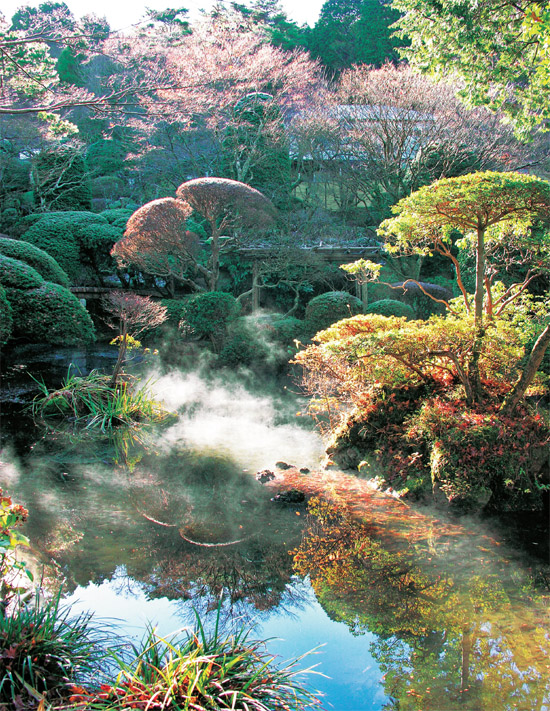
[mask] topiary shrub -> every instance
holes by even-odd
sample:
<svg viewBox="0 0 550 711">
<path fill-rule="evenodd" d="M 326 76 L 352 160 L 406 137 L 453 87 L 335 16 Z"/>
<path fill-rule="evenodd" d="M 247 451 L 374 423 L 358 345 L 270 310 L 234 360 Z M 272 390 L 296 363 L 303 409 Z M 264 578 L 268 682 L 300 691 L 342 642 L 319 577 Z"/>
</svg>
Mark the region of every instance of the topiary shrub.
<svg viewBox="0 0 550 711">
<path fill-rule="evenodd" d="M 14 327 L 13 335 L 31 342 L 45 342 L 57 345 L 72 345 L 92 342 L 94 338 L 94 327 L 88 312 L 69 290 L 58 284 L 43 281 L 39 286 L 26 290 L 14 288 L 6 289 L 6 293 L 13 310 Z"/>
<path fill-rule="evenodd" d="M 215 346 L 220 346 L 229 324 L 238 317 L 240 309 L 240 304 L 230 293 L 212 291 L 194 296 L 187 301 L 183 310 L 182 320 L 184 332 L 203 338 L 210 338 Z"/>
<path fill-rule="evenodd" d="M 124 228 L 126 227 L 126 223 L 132 215 L 134 211 L 132 209 L 124 208 L 113 208 L 109 209 L 103 210 L 100 214 L 106 219 L 109 224 L 116 224 L 124 221 Z"/>
<path fill-rule="evenodd" d="M 19 290 L 27 290 L 41 286 L 44 282 L 43 277 L 31 266 L 19 260 L 0 254 L 0 282 L 6 289 L 11 288 Z"/>
<path fill-rule="evenodd" d="M 291 316 L 287 317 L 284 317 L 274 321 L 270 324 L 273 339 L 278 343 L 286 345 L 292 344 L 295 339 L 299 339 L 302 335 L 304 331 L 304 322 L 301 320 Z"/>
<path fill-rule="evenodd" d="M 13 324 L 12 309 L 6 295 L 5 289 L 0 284 L 0 345 L 5 344 L 9 339 L 12 333 Z"/>
<path fill-rule="evenodd" d="M 45 214 L 24 233 L 22 239 L 44 250 L 54 258 L 67 273 L 73 282 L 80 281 L 86 277 L 94 282 L 101 281 L 101 272 L 114 272 L 114 264 L 110 256 L 110 251 L 113 245 L 121 236 L 121 230 L 110 225 L 103 216 L 88 212 L 67 212 L 59 213 Z"/>
<path fill-rule="evenodd" d="M 333 291 L 322 294 L 311 299 L 306 308 L 304 325 L 307 333 L 313 335 L 319 331 L 326 329 L 332 324 L 342 319 L 350 317 L 359 314 L 363 312 L 363 305 L 361 301 L 347 292 L 341 291 Z"/>
<path fill-rule="evenodd" d="M 67 275 L 55 260 L 45 251 L 26 241 L 12 239 L 4 235 L 0 235 L 0 254 L 16 259 L 25 263 L 34 268 L 45 280 L 60 284 L 61 286 L 69 287 L 70 283 Z"/>
<path fill-rule="evenodd" d="M 173 343 L 175 337 L 180 338 L 178 332 L 178 327 L 183 317 L 183 310 L 187 300 L 177 299 L 162 299 L 161 304 L 166 310 L 166 319 L 163 324 L 157 327 L 145 330 L 140 336 L 140 342 L 156 347 L 163 341 L 165 347 L 172 347 Z"/>
<path fill-rule="evenodd" d="M 408 304 L 391 299 L 382 299 L 371 304 L 365 309 L 365 313 L 370 314 L 377 314 L 387 316 L 405 317 L 410 320 L 415 319 L 415 313 L 413 308 Z"/>
<path fill-rule="evenodd" d="M 249 366 L 255 364 L 263 363 L 269 357 L 269 348 L 266 343 L 256 337 L 257 333 L 252 332 L 247 319 L 239 319 L 231 325 L 224 341 L 223 347 L 219 355 L 218 362 L 224 365 L 234 366 L 237 365 L 244 365 Z"/>
</svg>

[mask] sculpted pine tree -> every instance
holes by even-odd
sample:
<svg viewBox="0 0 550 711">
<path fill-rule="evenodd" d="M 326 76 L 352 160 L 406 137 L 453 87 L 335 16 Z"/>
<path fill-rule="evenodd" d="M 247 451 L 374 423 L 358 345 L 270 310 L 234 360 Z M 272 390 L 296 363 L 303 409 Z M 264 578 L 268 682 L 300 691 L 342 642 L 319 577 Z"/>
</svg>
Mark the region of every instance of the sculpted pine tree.
<svg viewBox="0 0 550 711">
<path fill-rule="evenodd" d="M 535 278 L 550 271 L 550 239 L 544 230 L 539 236 L 531 229 L 535 219 L 550 216 L 550 183 L 538 178 L 517 173 L 496 173 L 487 171 L 438 181 L 417 191 L 394 206 L 396 217 L 383 221 L 378 233 L 387 239 L 387 248 L 394 253 L 423 254 L 439 253 L 453 261 L 466 312 L 473 314 L 474 333 L 468 369 L 469 390 L 468 400 L 480 400 L 479 360 L 483 349 L 487 326 L 496 319 L 517 300 Z M 518 381 L 504 404 L 504 409 L 510 411 L 517 405 L 533 378 L 550 343 L 550 323 L 539 336 Z M 464 287 L 459 264 L 452 251 L 451 233 L 456 229 L 464 235 L 462 246 L 475 254 L 475 292 L 472 300 Z M 504 272 L 517 272 L 518 266 L 522 277 L 497 294 L 495 283 Z"/>
<path fill-rule="evenodd" d="M 172 286 L 174 280 L 191 287 L 195 292 L 203 289 L 192 276 L 198 272 L 208 278 L 209 272 L 198 260 L 200 245 L 198 235 L 186 229 L 186 222 L 193 210 L 188 203 L 172 198 L 163 198 L 148 203 L 137 210 L 128 221 L 124 237 L 114 246 L 112 253 L 121 267 L 132 266 L 145 273 L 163 278 Z"/>
<path fill-rule="evenodd" d="M 220 253 L 234 243 L 235 238 L 224 234 L 227 230 L 242 227 L 264 228 L 274 223 L 276 216 L 276 211 L 272 203 L 260 192 L 243 183 L 232 180 L 212 177 L 195 179 L 184 183 L 177 188 L 177 198 L 187 203 L 197 212 L 208 220 L 210 227 L 210 256 L 208 261 L 209 279 L 209 291 L 216 291 L 218 287 Z"/>
</svg>

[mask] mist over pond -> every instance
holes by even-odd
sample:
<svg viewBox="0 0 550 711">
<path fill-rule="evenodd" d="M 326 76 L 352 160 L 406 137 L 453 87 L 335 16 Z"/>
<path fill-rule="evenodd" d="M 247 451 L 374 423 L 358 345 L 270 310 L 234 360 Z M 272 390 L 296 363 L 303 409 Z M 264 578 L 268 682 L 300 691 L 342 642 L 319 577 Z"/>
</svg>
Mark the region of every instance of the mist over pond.
<svg viewBox="0 0 550 711">
<path fill-rule="evenodd" d="M 315 469 L 322 454 L 322 443 L 305 419 L 295 417 L 303 404 L 290 382 L 255 382 L 250 374 L 232 375 L 198 372 L 161 374 L 152 374 L 154 390 L 180 417 L 161 430 L 119 431 L 116 437 L 39 429 L 27 423 L 15 448 L 12 435 L 24 421 L 3 418 L 2 484 L 32 512 L 26 530 L 38 559 L 45 563 L 45 584 L 53 591 L 61 584 L 75 610 L 92 609 L 99 618 L 118 618 L 122 632 L 140 637 L 148 619 L 164 634 L 194 623 L 194 609 L 211 621 L 221 596 L 223 625 L 230 627 L 245 621 L 256 624 L 253 636 L 270 639 L 268 649 L 286 659 L 323 645 L 304 665 L 315 664 L 330 678 L 311 677 L 311 684 L 325 692 L 324 706 L 342 711 L 407 708 L 422 710 L 545 708 L 549 700 L 548 566 L 522 548 L 512 547 L 480 520 L 446 520 L 439 512 L 417 511 L 372 491 L 361 478 L 312 471 L 308 474 L 276 472 L 280 486 L 301 486 L 310 499 L 309 508 L 299 503 L 284 506 L 273 501 L 277 485 L 262 486 L 253 476 L 258 469 L 275 467 L 277 460 Z M 534 551 L 544 543 L 533 538 L 527 545 Z M 25 381 L 19 373 L 12 384 Z M 18 403 L 10 404 L 15 417 Z"/>
</svg>

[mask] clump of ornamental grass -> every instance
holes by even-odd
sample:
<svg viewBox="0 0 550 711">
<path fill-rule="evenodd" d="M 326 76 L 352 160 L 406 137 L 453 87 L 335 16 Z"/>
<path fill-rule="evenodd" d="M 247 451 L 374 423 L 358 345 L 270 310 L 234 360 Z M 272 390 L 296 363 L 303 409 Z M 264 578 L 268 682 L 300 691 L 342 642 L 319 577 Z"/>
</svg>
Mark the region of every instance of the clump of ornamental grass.
<svg viewBox="0 0 550 711">
<path fill-rule="evenodd" d="M 43 383 L 38 382 L 41 392 L 34 400 L 32 408 L 35 417 L 45 420 L 58 417 L 69 418 L 76 423 L 90 429 L 105 431 L 119 425 L 131 426 L 137 422 L 162 422 L 171 416 L 158 402 L 153 399 L 147 387 L 137 389 L 134 385 L 134 380 L 129 376 L 122 377 L 113 387 L 110 376 L 106 376 L 94 370 L 84 377 L 69 372 L 61 388 L 50 391 Z"/>
<path fill-rule="evenodd" d="M 218 711 L 224 709 L 239 711 L 297 711 L 319 705 L 318 697 L 300 683 L 299 676 L 306 671 L 297 669 L 299 658 L 282 667 L 274 665 L 274 658 L 265 654 L 264 642 L 248 640 L 249 631 L 244 629 L 234 635 L 223 637 L 218 634 L 217 628 L 212 636 L 207 636 L 199 620 L 197 631 L 181 641 L 162 639 L 150 630 L 138 648 L 134 648 L 135 657 L 129 662 L 118 657 L 120 671 L 112 684 L 103 684 L 97 689 L 74 686 L 70 700 L 72 710 L 77 711 L 89 709 L 114 711 L 131 708 L 147 711 Z"/>
<path fill-rule="evenodd" d="M 70 616 L 70 608 L 61 608 L 59 596 L 43 602 L 38 594 L 31 603 L 26 603 L 21 599 L 9 614 L 0 615 L 0 709 L 19 709 L 50 708 L 49 703 L 63 703 L 68 699 L 71 685 L 78 678 L 88 678 L 96 672 L 103 657 L 101 640 L 90 624 L 91 614 L 83 614 L 73 619 Z"/>
</svg>

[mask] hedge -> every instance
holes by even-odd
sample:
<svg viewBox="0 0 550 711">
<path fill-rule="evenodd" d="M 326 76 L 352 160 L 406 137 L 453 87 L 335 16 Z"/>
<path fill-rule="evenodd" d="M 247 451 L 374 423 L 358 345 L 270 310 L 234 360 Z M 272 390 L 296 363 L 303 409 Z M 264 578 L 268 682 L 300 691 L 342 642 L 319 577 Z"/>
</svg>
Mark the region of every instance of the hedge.
<svg viewBox="0 0 550 711">
<path fill-rule="evenodd" d="M 97 277 L 101 271 L 114 271 L 114 265 L 110 256 L 110 250 L 115 242 L 122 236 L 122 230 L 109 224 L 103 216 L 88 212 L 68 212 L 45 215 L 25 232 L 22 239 L 44 250 L 54 258 L 67 273 L 72 281 L 77 281 L 86 267 L 91 268 Z"/>
<path fill-rule="evenodd" d="M 305 328 L 306 332 L 312 335 L 327 328 L 332 324 L 342 319 L 350 317 L 359 314 L 363 312 L 363 305 L 361 300 L 344 291 L 333 291 L 322 294 L 311 299 L 306 308 L 305 315 Z"/>
<path fill-rule="evenodd" d="M 415 311 L 409 304 L 391 299 L 382 299 L 371 304 L 365 309 L 365 313 L 370 314 L 377 314 L 387 316 L 405 317 L 410 320 L 415 319 Z"/>
<path fill-rule="evenodd" d="M 69 287 L 70 283 L 67 275 L 55 260 L 45 251 L 26 241 L 12 239 L 4 235 L 0 235 L 0 254 L 16 259 L 25 263 L 34 268 L 45 280 L 60 284 L 61 286 Z"/>
<path fill-rule="evenodd" d="M 14 324 L 14 335 L 31 342 L 45 342 L 57 345 L 74 345 L 88 343 L 94 340 L 94 326 L 87 311 L 73 294 L 63 286 L 49 282 L 43 282 L 40 286 L 27 290 L 12 288 L 5 290 L 13 310 Z"/>
<path fill-rule="evenodd" d="M 12 333 L 13 323 L 12 308 L 6 296 L 5 290 L 0 284 L 0 345 L 5 344 L 9 339 Z"/>
<path fill-rule="evenodd" d="M 18 290 L 27 290 L 41 286 L 44 282 L 43 277 L 31 266 L 19 260 L 0 254 L 0 284 L 7 288 L 12 288 Z"/>
</svg>

